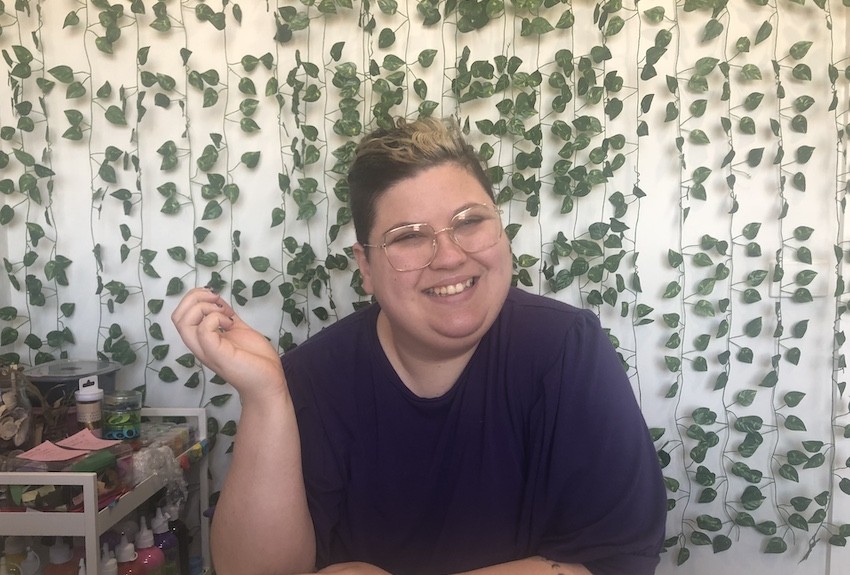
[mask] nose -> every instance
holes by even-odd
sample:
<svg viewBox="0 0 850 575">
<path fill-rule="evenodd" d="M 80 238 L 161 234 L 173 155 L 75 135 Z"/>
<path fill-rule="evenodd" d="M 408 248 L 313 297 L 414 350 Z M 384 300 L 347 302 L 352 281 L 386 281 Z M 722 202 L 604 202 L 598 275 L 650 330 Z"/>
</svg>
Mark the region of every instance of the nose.
<svg viewBox="0 0 850 575">
<path fill-rule="evenodd" d="M 434 237 L 435 247 L 435 253 L 432 261 L 429 267 L 440 268 L 449 268 L 458 266 L 466 260 L 467 256 L 466 252 L 455 242 L 451 235 L 452 227 L 437 230 Z"/>
</svg>

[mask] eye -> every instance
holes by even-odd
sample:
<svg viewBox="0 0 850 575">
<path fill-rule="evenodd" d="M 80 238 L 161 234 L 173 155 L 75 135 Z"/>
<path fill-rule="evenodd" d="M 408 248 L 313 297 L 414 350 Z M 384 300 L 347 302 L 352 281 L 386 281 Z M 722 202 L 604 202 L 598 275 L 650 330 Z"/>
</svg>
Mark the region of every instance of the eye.
<svg viewBox="0 0 850 575">
<path fill-rule="evenodd" d="M 492 219 L 489 215 L 478 211 L 474 211 L 461 214 L 455 218 L 453 225 L 455 233 L 467 234 L 475 231 Z"/>
<path fill-rule="evenodd" d="M 394 230 L 388 233 L 386 239 L 386 245 L 402 244 L 407 245 L 416 245 L 420 243 L 430 243 L 433 234 L 427 227 L 419 226 L 407 226 Z"/>
</svg>

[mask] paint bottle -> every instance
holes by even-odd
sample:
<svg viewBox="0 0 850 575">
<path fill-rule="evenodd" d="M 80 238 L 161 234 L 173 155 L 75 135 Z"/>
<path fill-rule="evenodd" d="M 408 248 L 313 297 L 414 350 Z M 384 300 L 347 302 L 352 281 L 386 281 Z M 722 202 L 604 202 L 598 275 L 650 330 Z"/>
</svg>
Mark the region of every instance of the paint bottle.
<svg viewBox="0 0 850 575">
<path fill-rule="evenodd" d="M 163 575 L 179 575 L 179 557 L 178 540 L 174 533 L 169 530 L 168 523 L 169 516 L 164 514 L 161 507 L 158 507 L 155 515 L 151 522 L 152 529 L 154 534 L 154 544 L 164 553 L 165 561 Z"/>
<path fill-rule="evenodd" d="M 137 534 L 135 546 L 139 561 L 144 565 L 146 575 L 164 575 L 165 556 L 162 550 L 155 545 L 153 532 L 147 526 L 144 515 L 140 519 L 140 528 Z"/>
<path fill-rule="evenodd" d="M 8 564 L 5 556 L 0 556 L 0 575 L 18 575 L 19 573 L 17 566 L 11 566 Z"/>
<path fill-rule="evenodd" d="M 41 560 L 37 553 L 32 548 L 28 547 L 27 550 L 27 556 L 19 565 L 20 575 L 42 575 L 41 564 Z"/>
<path fill-rule="evenodd" d="M 25 559 L 27 555 L 26 551 L 27 549 L 25 536 L 7 536 L 4 541 L 4 557 L 6 560 L 6 566 L 7 570 L 14 568 L 19 568 L 20 563 Z"/>
<path fill-rule="evenodd" d="M 178 555 L 178 575 L 190 575 L 190 557 L 189 557 L 191 538 L 189 534 L 189 530 L 185 523 L 180 519 L 178 509 L 176 505 L 166 505 L 163 510 L 169 519 L 168 524 L 169 530 L 174 534 L 177 541 Z"/>
<path fill-rule="evenodd" d="M 102 553 L 100 561 L 100 575 L 118 575 L 118 570 L 117 561 L 113 552 L 110 551 L 109 544 L 105 542 L 102 547 Z"/>
<path fill-rule="evenodd" d="M 128 541 L 126 535 L 122 535 L 121 541 L 116 548 L 116 557 L 117 561 L 118 575 L 145 575 L 144 565 L 138 560 L 138 556 L 134 544 Z"/>
<path fill-rule="evenodd" d="M 48 554 L 49 556 L 48 564 L 44 567 L 44 575 L 77 575 L 78 571 L 76 562 L 73 559 L 73 555 L 71 547 L 60 538 L 57 538 L 52 546 L 50 546 Z"/>
</svg>

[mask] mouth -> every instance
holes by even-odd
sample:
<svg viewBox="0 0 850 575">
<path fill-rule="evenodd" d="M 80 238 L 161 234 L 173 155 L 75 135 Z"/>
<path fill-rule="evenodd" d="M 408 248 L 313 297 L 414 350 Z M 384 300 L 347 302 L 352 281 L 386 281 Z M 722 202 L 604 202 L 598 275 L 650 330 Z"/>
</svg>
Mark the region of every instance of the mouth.
<svg viewBox="0 0 850 575">
<path fill-rule="evenodd" d="M 461 293 L 467 289 L 472 287 L 476 282 L 476 278 L 470 278 L 464 282 L 431 288 L 425 290 L 425 293 L 432 296 L 443 297 L 455 295 Z"/>
</svg>

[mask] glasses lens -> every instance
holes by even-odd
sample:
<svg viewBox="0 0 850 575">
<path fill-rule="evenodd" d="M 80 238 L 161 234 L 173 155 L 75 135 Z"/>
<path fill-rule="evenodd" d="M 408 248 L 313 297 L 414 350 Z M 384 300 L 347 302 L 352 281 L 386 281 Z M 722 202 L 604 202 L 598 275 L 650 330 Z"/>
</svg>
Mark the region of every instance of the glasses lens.
<svg viewBox="0 0 850 575">
<path fill-rule="evenodd" d="M 428 224 L 410 224 L 395 228 L 385 233 L 383 247 L 391 266 L 398 271 L 412 271 L 427 267 L 431 262 L 436 252 L 436 231 Z M 453 218 L 451 227 L 442 231 L 449 231 L 455 243 L 467 253 L 475 253 L 491 247 L 497 243 L 502 233 L 501 221 L 497 210 L 490 206 L 481 205 L 471 207 L 460 212 Z"/>
<path fill-rule="evenodd" d="M 434 252 L 434 241 L 435 231 L 429 224 L 410 224 L 393 229 L 386 233 L 384 237 L 385 252 L 391 265 L 398 271 L 409 271 L 424 268 L 430 263 Z"/>
<path fill-rule="evenodd" d="M 497 212 L 493 208 L 481 205 L 472 207 L 456 215 L 453 220 L 452 231 L 455 242 L 465 251 L 469 253 L 478 252 L 493 246 L 498 242 L 502 231 L 501 222 Z"/>
</svg>

